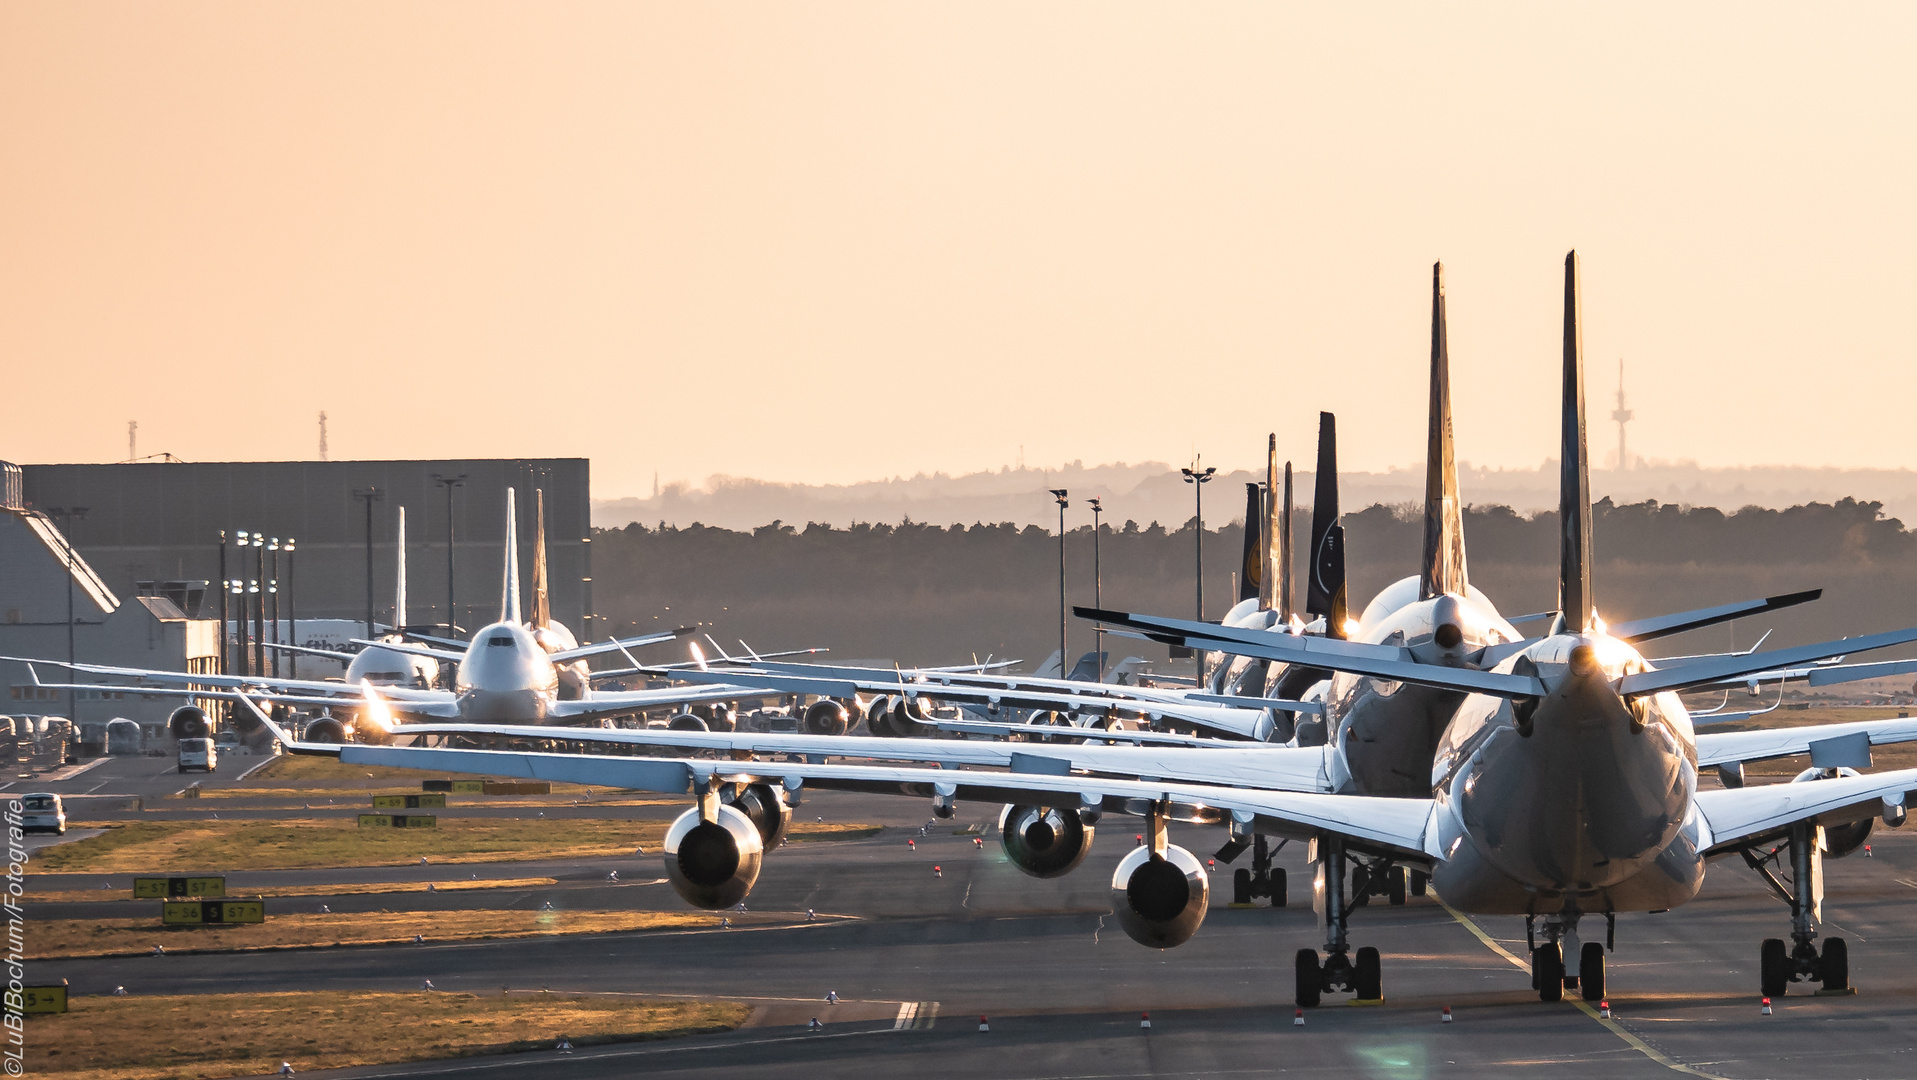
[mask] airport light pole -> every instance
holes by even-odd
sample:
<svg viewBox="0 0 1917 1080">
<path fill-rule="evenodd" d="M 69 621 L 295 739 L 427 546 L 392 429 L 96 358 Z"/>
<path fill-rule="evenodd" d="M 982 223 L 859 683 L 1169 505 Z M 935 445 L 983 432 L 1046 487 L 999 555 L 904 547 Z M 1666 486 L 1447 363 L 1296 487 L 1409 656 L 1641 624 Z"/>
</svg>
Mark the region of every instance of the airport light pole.
<svg viewBox="0 0 1917 1080">
<path fill-rule="evenodd" d="M 365 620 L 366 639 L 371 640 L 375 638 L 374 611 L 373 536 L 373 504 L 382 500 L 385 493 L 376 487 L 353 490 L 353 496 L 365 504 L 366 607 Z"/>
<path fill-rule="evenodd" d="M 432 479 L 438 484 L 445 487 L 447 499 L 447 539 L 448 637 L 457 637 L 455 577 L 454 489 L 463 485 L 467 475 L 449 476 L 433 474 Z"/>
<path fill-rule="evenodd" d="M 254 630 L 254 670 L 257 674 L 266 675 L 268 671 L 265 625 L 267 590 L 269 586 L 266 572 L 265 555 L 265 536 L 255 530 L 252 534 L 252 545 L 255 551 L 256 567 L 256 577 L 252 582 Z"/>
<path fill-rule="evenodd" d="M 1067 489 L 1049 489 L 1056 501 L 1059 511 L 1059 584 L 1060 678 L 1069 678 L 1070 668 L 1067 646 L 1066 563 L 1064 511 L 1069 506 Z"/>
<path fill-rule="evenodd" d="M 219 674 L 228 674 L 230 658 L 228 620 L 229 615 L 228 596 L 230 582 L 227 578 L 227 533 L 222 529 L 219 533 L 219 586 L 220 590 L 219 609 L 220 626 L 219 633 L 220 651 Z"/>
<path fill-rule="evenodd" d="M 271 552 L 271 576 L 268 587 L 268 593 L 271 597 L 271 640 L 274 645 L 281 644 L 280 619 L 280 605 L 278 581 L 280 542 L 278 537 L 271 537 L 267 550 Z M 280 658 L 281 650 L 274 649 L 270 661 L 270 670 L 273 677 L 279 677 Z"/>
<path fill-rule="evenodd" d="M 68 671 L 69 679 L 74 675 L 72 665 L 76 662 L 74 573 L 76 555 L 72 532 L 72 523 L 77 520 L 84 520 L 88 512 L 86 507 L 51 508 L 44 512 L 50 518 L 61 519 L 61 532 L 66 552 L 68 614 L 67 619 Z M 77 691 L 69 689 L 67 693 L 68 701 L 68 720 L 77 729 L 79 721 L 77 715 Z"/>
<path fill-rule="evenodd" d="M 1102 577 L 1100 559 L 1100 516 L 1102 512 L 1101 500 L 1097 498 L 1088 499 L 1088 504 L 1094 515 L 1094 607 L 1102 609 Z M 1102 683 L 1104 663 L 1104 655 L 1102 649 L 1102 624 L 1094 623 L 1094 654 L 1097 667 L 1097 679 Z"/>
<path fill-rule="evenodd" d="M 294 591 L 295 569 L 296 538 L 288 537 L 283 548 L 286 554 L 288 578 L 286 597 L 288 617 L 288 636 L 291 644 L 298 646 L 296 599 Z M 288 653 L 289 677 L 298 679 L 298 651 Z"/>
<path fill-rule="evenodd" d="M 1196 603 L 1197 621 L 1205 621 L 1202 549 L 1203 529 L 1202 506 L 1202 487 L 1212 480 L 1216 472 L 1215 467 L 1197 470 L 1198 459 L 1194 461 L 1194 467 L 1181 469 L 1181 474 L 1185 482 L 1193 485 L 1195 492 L 1195 526 Z"/>
</svg>

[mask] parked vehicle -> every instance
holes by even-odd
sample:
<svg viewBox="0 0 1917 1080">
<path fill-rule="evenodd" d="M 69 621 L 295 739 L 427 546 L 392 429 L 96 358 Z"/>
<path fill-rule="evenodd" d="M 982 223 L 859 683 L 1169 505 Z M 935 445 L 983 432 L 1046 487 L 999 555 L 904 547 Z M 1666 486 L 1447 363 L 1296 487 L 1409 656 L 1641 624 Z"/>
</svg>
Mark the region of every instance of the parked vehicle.
<svg viewBox="0 0 1917 1080">
<path fill-rule="evenodd" d="M 32 793 L 21 796 L 23 807 L 21 828 L 25 832 L 50 832 L 63 835 L 66 830 L 66 820 L 61 795 L 49 793 Z"/>
<path fill-rule="evenodd" d="M 213 740 L 208 738 L 188 738 L 179 740 L 178 769 L 182 773 L 192 770 L 198 770 L 210 773 L 217 770 L 218 751 Z"/>
</svg>

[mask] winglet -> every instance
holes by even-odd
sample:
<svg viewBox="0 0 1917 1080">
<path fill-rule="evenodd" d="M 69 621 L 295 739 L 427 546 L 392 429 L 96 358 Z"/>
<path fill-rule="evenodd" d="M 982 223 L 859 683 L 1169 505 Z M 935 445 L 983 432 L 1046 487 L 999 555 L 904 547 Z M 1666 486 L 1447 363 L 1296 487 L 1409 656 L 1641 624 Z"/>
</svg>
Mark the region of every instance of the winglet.
<svg viewBox="0 0 1917 1080">
<path fill-rule="evenodd" d="M 1420 587 L 1421 600 L 1445 594 L 1465 596 L 1467 577 L 1459 485 L 1454 446 L 1448 367 L 1448 341 L 1442 263 L 1433 266 L 1429 415 L 1423 553 Z"/>
<path fill-rule="evenodd" d="M 522 622 L 519 594 L 519 581 L 517 555 L 515 492 L 511 486 L 506 491 L 506 535 L 504 552 L 501 621 L 516 624 Z"/>
<path fill-rule="evenodd" d="M 1306 604 L 1306 614 L 1325 616 L 1327 637 L 1345 638 L 1348 616 L 1343 531 L 1339 519 L 1339 493 L 1337 475 L 1335 414 L 1321 411 L 1315 479 L 1314 504 Z"/>
<path fill-rule="evenodd" d="M 1592 531 L 1586 439 L 1586 415 L 1584 390 L 1578 255 L 1573 249 L 1565 258 L 1563 333 L 1563 372 L 1561 418 L 1560 524 L 1561 528 L 1560 603 L 1563 630 L 1576 634 L 1592 627 L 1594 610 L 1591 569 Z"/>
</svg>

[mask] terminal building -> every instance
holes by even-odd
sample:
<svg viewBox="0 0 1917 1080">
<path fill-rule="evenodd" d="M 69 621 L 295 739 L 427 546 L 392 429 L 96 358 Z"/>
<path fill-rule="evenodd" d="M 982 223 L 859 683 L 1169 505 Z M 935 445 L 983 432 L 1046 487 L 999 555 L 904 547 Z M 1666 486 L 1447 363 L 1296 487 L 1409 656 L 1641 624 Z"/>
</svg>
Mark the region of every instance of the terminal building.
<svg viewBox="0 0 1917 1080">
<path fill-rule="evenodd" d="M 235 634 L 240 599 L 223 581 L 278 602 L 279 625 L 302 638 L 337 619 L 391 625 L 395 584 L 397 511 L 407 509 L 408 624 L 470 631 L 497 618 L 500 607 L 508 486 L 517 489 L 521 560 L 530 560 L 535 523 L 533 490 L 543 490 L 552 612 L 584 642 L 592 641 L 588 462 L 584 459 L 467 459 L 403 461 L 62 464 L 0 467 L 0 654 L 66 659 L 71 591 L 73 652 L 83 662 L 179 671 L 243 671 Z M 76 725 L 126 716 L 155 734 L 181 699 L 97 694 L 73 702 Z M 69 715 L 66 693 L 35 686 L 24 665 L 0 661 L 0 715 Z M 234 541 L 242 530 L 278 543 L 240 549 Z M 41 680 L 58 682 L 58 669 L 40 669 Z M 521 569 L 522 589 L 531 589 L 530 564 Z M 314 643 L 337 647 L 336 630 Z M 449 563 L 454 614 L 448 619 Z"/>
</svg>

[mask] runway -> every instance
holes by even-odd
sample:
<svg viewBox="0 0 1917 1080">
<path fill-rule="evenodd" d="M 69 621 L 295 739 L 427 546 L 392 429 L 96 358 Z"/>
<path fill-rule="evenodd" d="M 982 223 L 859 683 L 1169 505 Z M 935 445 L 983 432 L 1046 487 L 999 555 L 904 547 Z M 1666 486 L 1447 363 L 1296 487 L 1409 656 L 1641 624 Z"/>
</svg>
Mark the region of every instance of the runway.
<svg viewBox="0 0 1917 1080">
<path fill-rule="evenodd" d="M 1757 943 L 1788 932 L 1788 912 L 1734 859 L 1715 863 L 1701 898 L 1669 914 L 1621 916 L 1609 965 L 1613 1022 L 1571 1003 L 1538 1003 L 1525 972 L 1499 951 L 1523 955 L 1523 922 L 1508 917 L 1466 924 L 1433 899 L 1360 908 L 1352 921 L 1353 942 L 1384 951 L 1387 1004 L 1370 1008 L 1327 1003 L 1293 1027 L 1291 955 L 1299 947 L 1321 945 L 1298 844 L 1279 854 L 1292 876 L 1291 908 L 1229 909 L 1229 867 L 1219 866 L 1206 925 L 1189 945 L 1162 953 L 1140 948 L 1114 929 L 1108 913 L 1110 870 L 1134 840 L 1127 821 L 1108 819 L 1085 866 L 1060 881 L 1035 881 L 1010 868 L 992 840 L 978 847 L 951 827 L 988 816 L 980 806 L 920 838 L 917 802 L 816 792 L 799 812 L 832 820 L 881 820 L 892 826 L 872 839 L 795 844 L 769 854 L 752 909 L 849 915 L 856 921 L 763 930 L 703 929 L 581 937 L 36 963 L 34 975 L 71 978 L 74 993 L 333 990 L 415 990 L 429 978 L 440 991 L 637 993 L 738 998 L 761 1005 L 751 1027 L 723 1037 L 555 1054 L 540 1067 L 553 1075 L 788 1076 L 797 1068 L 831 1076 L 876 1069 L 923 1076 L 1098 1077 L 1284 1074 L 1422 1077 L 1547 1068 L 1566 1076 L 1652 1076 L 1687 1070 L 1727 1077 L 1902 1077 L 1917 1065 L 1917 830 L 1878 830 L 1873 854 L 1829 863 L 1825 932 L 1849 937 L 1857 997 L 1781 999 L 1773 1017 L 1758 1015 Z M 562 878 L 559 886 L 458 896 L 458 903 L 684 910 L 667 886 L 637 884 L 660 876 L 656 857 L 379 871 Z M 491 1075 L 527 1064 L 519 1057 L 364 1070 L 354 1075 Z M 1172 838 L 1206 857 L 1224 841 L 1221 831 L 1181 826 Z M 371 898 L 388 908 L 419 903 L 421 893 Z M 917 1009 L 912 1025 L 894 1029 L 900 1005 Z M 819 1036 L 802 1029 L 813 1014 L 827 1025 Z M 349 872 L 287 871 L 312 880 Z M 287 911 L 324 897 L 275 902 Z"/>
</svg>

